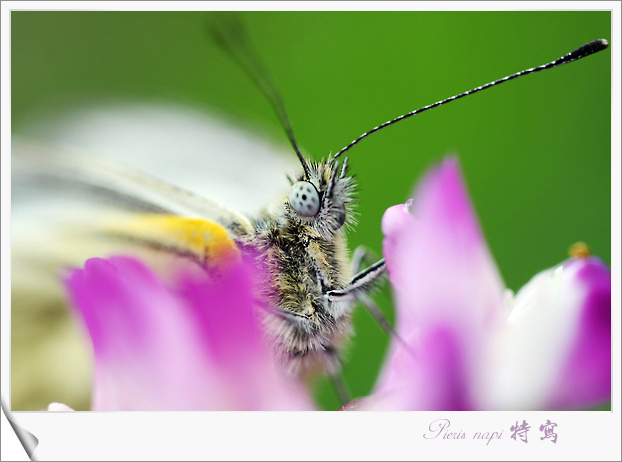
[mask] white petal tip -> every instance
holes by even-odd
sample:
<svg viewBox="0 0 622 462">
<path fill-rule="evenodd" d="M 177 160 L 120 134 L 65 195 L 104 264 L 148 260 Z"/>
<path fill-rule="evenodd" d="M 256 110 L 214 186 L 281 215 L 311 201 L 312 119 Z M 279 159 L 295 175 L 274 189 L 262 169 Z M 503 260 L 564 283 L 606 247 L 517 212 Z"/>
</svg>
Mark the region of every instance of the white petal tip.
<svg viewBox="0 0 622 462">
<path fill-rule="evenodd" d="M 75 410 L 66 405 L 62 403 L 53 402 L 48 405 L 47 411 L 58 412 L 64 412 L 73 411 Z"/>
</svg>

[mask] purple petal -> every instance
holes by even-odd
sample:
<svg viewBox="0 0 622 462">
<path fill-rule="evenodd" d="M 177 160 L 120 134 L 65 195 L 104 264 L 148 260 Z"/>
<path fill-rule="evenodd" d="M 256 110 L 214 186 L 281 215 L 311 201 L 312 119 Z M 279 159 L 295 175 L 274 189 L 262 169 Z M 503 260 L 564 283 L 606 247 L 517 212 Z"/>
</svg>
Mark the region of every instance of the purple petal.
<svg viewBox="0 0 622 462">
<path fill-rule="evenodd" d="M 450 405 L 469 409 L 469 385 L 472 381 L 478 359 L 484 347 L 488 329 L 497 323 L 501 310 L 504 286 L 486 244 L 471 205 L 455 159 L 448 159 L 438 168 L 428 174 L 415 194 L 415 199 L 410 211 L 405 205 L 389 208 L 382 219 L 384 236 L 383 251 L 390 279 L 397 297 L 397 332 L 402 338 L 407 339 L 420 364 L 415 367 L 406 367 L 400 363 L 400 345 L 394 342 L 392 353 L 377 390 L 385 390 L 404 385 L 398 375 L 410 376 L 411 383 L 425 383 L 427 379 L 420 374 L 429 374 L 435 384 L 437 375 L 451 375 L 454 368 L 462 388 L 444 387 L 439 390 L 448 395 L 441 398 L 435 391 L 426 402 L 419 403 L 424 409 L 436 403 L 444 407 Z M 433 368 L 435 351 L 424 340 L 441 348 L 440 352 L 456 351 L 451 362 L 449 352 L 437 370 Z M 442 337 L 433 336 L 425 340 L 433 332 L 444 332 Z M 418 339 L 419 332 L 423 340 Z"/>
<path fill-rule="evenodd" d="M 417 350 L 410 351 L 405 348 L 396 348 L 393 352 L 389 370 L 385 370 L 385 376 L 374 395 L 353 406 L 351 410 L 417 410 L 440 411 L 471 410 L 473 405 L 470 393 L 469 372 L 466 368 L 467 363 L 460 342 L 453 331 L 442 326 L 437 328 L 431 328 L 423 333 L 417 341 L 408 343 L 417 345 Z"/>
<path fill-rule="evenodd" d="M 579 312 L 573 330 L 572 341 L 568 349 L 568 354 L 563 364 L 548 406 L 552 409 L 571 409 L 591 407 L 603 404 L 610 400 L 611 394 L 611 275 L 609 269 L 594 257 L 586 260 L 576 260 L 571 262 L 568 269 L 571 273 L 572 283 L 580 287 L 582 295 L 571 307 Z"/>
<path fill-rule="evenodd" d="M 596 259 L 573 259 L 556 268 L 539 273 L 513 298 L 507 295 L 486 245 L 466 193 L 456 161 L 449 159 L 426 177 L 416 194 L 414 203 L 390 208 L 383 217 L 384 251 L 388 271 L 397 299 L 397 333 L 408 346 L 393 341 L 390 355 L 373 395 L 352 405 L 352 409 L 504 409 L 569 409 L 595 406 L 607 401 L 611 391 L 611 281 L 609 270 Z"/>
<path fill-rule="evenodd" d="M 213 280 L 188 274 L 179 275 L 178 289 L 174 292 L 165 287 L 153 273 L 138 261 L 123 257 L 114 257 L 109 260 L 93 259 L 86 262 L 85 269 L 73 271 L 67 283 L 75 306 L 82 316 L 92 340 L 95 358 L 93 410 L 199 410 L 310 409 L 310 400 L 298 384 L 284 378 L 274 365 L 259 336 L 253 308 L 254 270 L 245 262 L 236 263 Z"/>
<path fill-rule="evenodd" d="M 607 402 L 610 397 L 611 369 L 611 279 L 609 270 L 596 258 L 572 259 L 555 268 L 541 272 L 518 292 L 511 306 L 508 319 L 495 334 L 489 347 L 488 356 L 481 359 L 486 365 L 479 388 L 481 392 L 480 401 L 483 408 L 498 410 L 560 410 L 592 407 Z"/>
<path fill-rule="evenodd" d="M 202 339 L 205 350 L 213 361 L 218 362 L 221 367 L 226 367 L 229 363 L 238 365 L 243 361 L 247 361 L 252 364 L 258 359 L 263 348 L 261 344 L 258 328 L 259 321 L 255 318 L 255 314 L 252 309 L 253 301 L 253 276 L 252 267 L 245 265 L 236 265 L 227 272 L 223 279 L 217 283 L 198 280 L 188 280 L 183 290 L 179 295 L 185 302 L 188 316 L 194 320 L 193 324 L 199 329 L 198 336 Z"/>
</svg>

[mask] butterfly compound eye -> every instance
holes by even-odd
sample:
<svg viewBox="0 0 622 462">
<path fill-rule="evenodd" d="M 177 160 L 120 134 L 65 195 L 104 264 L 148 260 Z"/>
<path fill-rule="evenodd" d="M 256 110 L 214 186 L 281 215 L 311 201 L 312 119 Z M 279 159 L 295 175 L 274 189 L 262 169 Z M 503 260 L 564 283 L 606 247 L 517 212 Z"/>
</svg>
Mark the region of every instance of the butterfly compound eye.
<svg viewBox="0 0 622 462">
<path fill-rule="evenodd" d="M 312 183 L 305 181 L 300 181 L 292 185 L 289 195 L 289 202 L 293 209 L 299 214 L 303 216 L 310 217 L 317 215 L 320 208 L 320 199 L 318 191 Z"/>
</svg>

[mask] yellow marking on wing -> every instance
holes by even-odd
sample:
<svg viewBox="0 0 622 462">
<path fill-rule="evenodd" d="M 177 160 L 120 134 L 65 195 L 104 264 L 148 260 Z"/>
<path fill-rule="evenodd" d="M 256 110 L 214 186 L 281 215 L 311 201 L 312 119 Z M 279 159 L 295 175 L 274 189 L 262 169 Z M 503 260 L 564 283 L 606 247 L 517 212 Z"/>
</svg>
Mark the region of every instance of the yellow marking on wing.
<svg viewBox="0 0 622 462">
<path fill-rule="evenodd" d="M 240 253 L 235 243 L 224 228 L 218 224 L 201 218 L 190 218 L 173 215 L 138 214 L 111 222 L 106 226 L 108 231 L 117 234 L 181 253 L 190 254 L 205 265 L 211 267 L 226 265 L 231 261 L 240 258 Z"/>
</svg>

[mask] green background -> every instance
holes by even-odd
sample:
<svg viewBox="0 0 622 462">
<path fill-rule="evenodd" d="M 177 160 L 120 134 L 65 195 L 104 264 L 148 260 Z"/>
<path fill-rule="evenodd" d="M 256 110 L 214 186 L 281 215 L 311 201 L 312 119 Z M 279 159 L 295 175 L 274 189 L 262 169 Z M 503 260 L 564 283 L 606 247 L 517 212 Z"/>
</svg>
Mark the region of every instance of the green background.
<svg viewBox="0 0 622 462">
<path fill-rule="evenodd" d="M 351 248 L 363 244 L 381 255 L 380 221 L 385 208 L 406 200 L 423 171 L 449 153 L 457 153 L 487 240 L 508 287 L 516 291 L 537 272 L 565 260 L 569 245 L 580 240 L 587 242 L 595 253 L 610 265 L 610 147 L 611 49 L 586 59 L 512 82 L 400 123 L 365 140 L 351 152 L 350 165 L 360 184 L 359 226 L 350 236 Z M 610 40 L 611 13 L 601 12 L 264 12 L 240 14 L 256 47 L 285 101 L 297 137 L 304 151 L 317 158 L 336 151 L 363 132 L 388 119 L 519 70 L 548 62 L 597 37 Z M 185 102 L 237 118 L 287 142 L 269 105 L 236 65 L 206 37 L 207 12 L 11 12 L 12 129 L 15 134 L 26 129 L 33 118 L 54 114 L 75 101 L 135 98 Z M 371 390 L 388 343 L 388 338 L 362 308 L 355 313 L 355 338 L 348 354 L 344 377 L 353 396 L 363 396 Z M 315 384 L 322 407 L 335 410 L 338 402 L 328 381 Z M 391 319 L 390 293 L 384 288 L 376 298 Z"/>
</svg>

